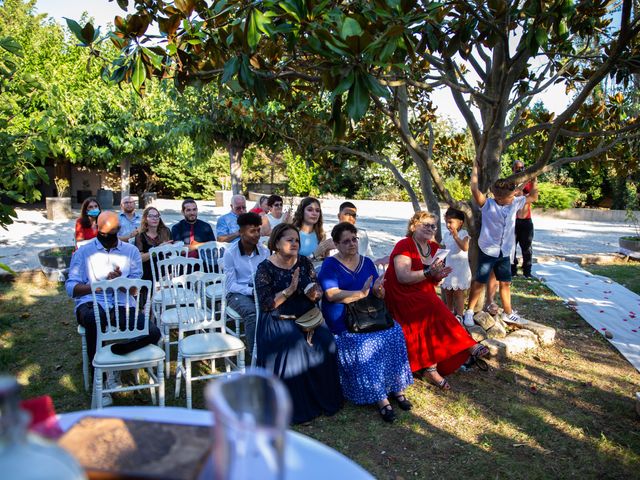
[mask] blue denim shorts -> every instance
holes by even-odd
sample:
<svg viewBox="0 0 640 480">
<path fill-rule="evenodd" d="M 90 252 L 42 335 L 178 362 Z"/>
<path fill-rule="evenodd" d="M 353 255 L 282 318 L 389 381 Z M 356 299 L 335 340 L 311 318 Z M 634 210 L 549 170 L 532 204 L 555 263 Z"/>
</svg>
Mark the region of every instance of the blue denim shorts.
<svg viewBox="0 0 640 480">
<path fill-rule="evenodd" d="M 492 270 L 494 271 L 496 279 L 501 282 L 511 282 L 512 278 L 511 271 L 511 265 L 510 258 L 503 256 L 501 252 L 499 257 L 494 257 L 487 255 L 479 248 L 478 266 L 475 280 L 480 283 L 485 284 L 487 283 Z"/>
</svg>

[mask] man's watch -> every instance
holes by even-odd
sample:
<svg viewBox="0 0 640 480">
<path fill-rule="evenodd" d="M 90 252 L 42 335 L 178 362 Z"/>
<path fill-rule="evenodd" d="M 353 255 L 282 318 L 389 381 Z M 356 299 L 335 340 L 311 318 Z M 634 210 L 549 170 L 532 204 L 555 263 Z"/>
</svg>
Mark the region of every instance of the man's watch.
<svg viewBox="0 0 640 480">
<path fill-rule="evenodd" d="M 423 268 L 423 274 L 425 277 L 426 278 L 430 276 L 431 265 L 424 265 Z"/>
</svg>

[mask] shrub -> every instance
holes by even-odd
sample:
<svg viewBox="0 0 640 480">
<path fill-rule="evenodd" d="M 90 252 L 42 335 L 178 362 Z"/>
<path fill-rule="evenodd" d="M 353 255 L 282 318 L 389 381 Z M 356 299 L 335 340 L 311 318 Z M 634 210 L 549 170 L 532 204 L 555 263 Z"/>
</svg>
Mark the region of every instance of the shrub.
<svg viewBox="0 0 640 480">
<path fill-rule="evenodd" d="M 284 153 L 284 157 L 286 165 L 286 172 L 289 179 L 289 191 L 292 195 L 303 196 L 316 196 L 320 193 L 317 184 L 318 166 L 312 162 L 307 162 L 299 155 L 295 154 L 288 149 Z"/>
<path fill-rule="evenodd" d="M 577 188 L 562 186 L 551 183 L 543 182 L 538 183 L 539 194 L 539 198 L 535 205 L 537 207 L 545 209 L 558 209 L 560 210 L 574 207 L 580 196 L 580 192 Z"/>
</svg>

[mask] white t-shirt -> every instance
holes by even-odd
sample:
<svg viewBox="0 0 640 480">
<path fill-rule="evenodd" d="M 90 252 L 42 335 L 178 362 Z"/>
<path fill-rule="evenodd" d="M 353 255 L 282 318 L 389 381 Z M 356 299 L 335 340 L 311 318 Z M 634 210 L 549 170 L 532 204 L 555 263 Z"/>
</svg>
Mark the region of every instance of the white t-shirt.
<svg viewBox="0 0 640 480">
<path fill-rule="evenodd" d="M 519 196 L 514 198 L 513 202 L 509 205 L 502 206 L 497 204 L 494 198 L 488 198 L 481 209 L 482 215 L 482 225 L 478 243 L 479 247 L 486 255 L 494 257 L 499 257 L 501 252 L 503 256 L 512 258 L 515 251 L 515 222 L 517 213 L 526 203 L 527 197 L 523 196 Z"/>
<path fill-rule="evenodd" d="M 284 215 L 279 218 L 277 218 L 273 217 L 271 213 L 267 213 L 267 218 L 272 229 L 279 224 L 282 223 L 283 217 Z"/>
</svg>

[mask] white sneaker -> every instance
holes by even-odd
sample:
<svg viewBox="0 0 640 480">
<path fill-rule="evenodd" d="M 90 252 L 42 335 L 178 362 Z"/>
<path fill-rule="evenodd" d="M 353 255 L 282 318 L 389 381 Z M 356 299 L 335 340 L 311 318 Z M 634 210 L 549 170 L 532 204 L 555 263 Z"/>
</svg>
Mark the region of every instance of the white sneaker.
<svg viewBox="0 0 640 480">
<path fill-rule="evenodd" d="M 505 323 L 509 324 L 520 325 L 525 325 L 529 322 L 527 320 L 521 317 L 514 311 L 513 310 L 511 314 L 506 314 L 504 311 L 502 314 L 502 319 Z"/>
<path fill-rule="evenodd" d="M 102 396 L 102 406 L 104 407 L 108 407 L 113 405 L 113 400 L 111 394 L 107 393 L 103 393 Z"/>
<path fill-rule="evenodd" d="M 465 327 L 470 327 L 474 325 L 475 324 L 474 319 L 474 311 L 469 309 L 465 311 L 464 316 L 463 323 Z"/>
</svg>

